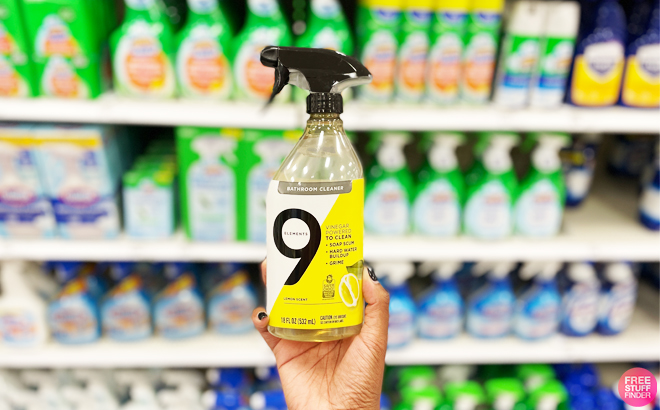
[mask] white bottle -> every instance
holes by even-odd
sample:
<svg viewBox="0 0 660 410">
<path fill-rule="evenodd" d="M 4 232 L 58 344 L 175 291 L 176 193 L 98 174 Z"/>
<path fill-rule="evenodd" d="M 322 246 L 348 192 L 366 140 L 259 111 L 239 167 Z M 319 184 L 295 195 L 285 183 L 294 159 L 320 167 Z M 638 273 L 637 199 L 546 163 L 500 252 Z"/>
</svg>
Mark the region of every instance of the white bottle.
<svg viewBox="0 0 660 410">
<path fill-rule="evenodd" d="M 560 106 L 563 101 L 573 56 L 580 18 L 580 8 L 578 3 L 573 1 L 558 1 L 554 2 L 548 2 L 540 51 L 540 59 L 533 76 L 531 89 L 530 106 L 535 107 L 551 108 Z"/>
<path fill-rule="evenodd" d="M 599 312 L 598 329 L 599 333 L 607 335 L 614 335 L 619 333 L 626 329 L 630 324 L 635 307 L 637 298 L 637 279 L 630 263 L 621 262 L 607 264 L 604 269 L 603 275 L 604 282 L 601 290 L 599 302 Z"/>
<path fill-rule="evenodd" d="M 27 387 L 36 388 L 37 394 L 30 400 L 26 407 L 27 410 L 39 410 L 43 409 L 54 410 L 70 410 L 70 407 L 64 398 L 61 394 L 61 389 L 64 383 L 61 377 L 62 373 L 53 372 L 38 370 L 22 370 L 20 376 L 21 380 Z"/>
<path fill-rule="evenodd" d="M 0 308 L 0 340 L 6 344 L 17 347 L 30 347 L 42 344 L 47 340 L 48 336 L 47 319 L 46 321 L 47 304 L 28 283 L 23 275 L 26 268 L 26 263 L 17 261 L 5 261 L 0 268 Z"/>
<path fill-rule="evenodd" d="M 108 374 L 105 374 L 100 371 L 80 369 L 75 369 L 73 373 L 75 379 L 82 382 L 85 387 L 83 391 L 83 395 L 79 408 L 83 409 L 89 406 L 97 410 L 117 410 L 119 406 L 116 387 Z"/>
<path fill-rule="evenodd" d="M 540 39 L 543 29 L 546 10 L 546 5 L 539 1 L 519 1 L 514 4 L 512 14 L 507 26 L 506 34 L 501 53 L 494 99 L 497 105 L 513 108 L 525 107 L 528 101 L 531 79 L 539 57 Z"/>
<path fill-rule="evenodd" d="M 231 162 L 237 162 L 234 153 L 236 142 L 232 139 L 213 137 L 203 137 L 193 140 L 192 149 L 200 155 L 200 159 L 191 167 L 188 173 L 188 209 L 192 238 L 196 240 L 211 241 L 226 241 L 235 239 L 236 231 L 236 178 L 231 168 L 225 165 L 220 158 L 222 156 Z"/>
<path fill-rule="evenodd" d="M 591 333 L 596 327 L 598 319 L 598 303 L 600 288 L 600 283 L 597 277 L 594 265 L 586 263 L 573 263 L 568 266 L 566 275 L 568 283 L 564 290 L 562 298 L 562 314 L 561 329 L 562 333 L 571 336 L 585 336 Z"/>
</svg>

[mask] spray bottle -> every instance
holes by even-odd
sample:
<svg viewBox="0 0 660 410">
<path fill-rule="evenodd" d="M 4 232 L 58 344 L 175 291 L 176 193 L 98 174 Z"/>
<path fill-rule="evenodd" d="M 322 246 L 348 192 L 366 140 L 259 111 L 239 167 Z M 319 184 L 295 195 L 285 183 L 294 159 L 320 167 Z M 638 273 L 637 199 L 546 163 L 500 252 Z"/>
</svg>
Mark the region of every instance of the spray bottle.
<svg viewBox="0 0 660 410">
<path fill-rule="evenodd" d="M 104 333 L 112 339 L 123 341 L 130 341 L 143 339 L 152 335 L 151 303 L 143 284 L 143 280 L 136 271 L 135 264 L 130 262 L 119 262 L 112 265 L 110 269 L 110 275 L 116 284 L 106 296 L 101 308 L 101 316 Z"/>
<path fill-rule="evenodd" d="M 630 324 L 636 303 L 637 295 L 637 279 L 630 263 L 620 262 L 618 263 L 610 263 L 605 266 L 603 274 L 603 284 L 600 295 L 599 306 L 598 332 L 605 335 L 614 335 L 619 333 L 626 329 Z"/>
<path fill-rule="evenodd" d="M 458 101 L 460 80 L 462 69 L 462 60 L 464 49 L 464 39 L 466 35 L 468 20 L 468 0 L 436 0 L 431 32 L 431 41 L 426 72 L 426 87 L 427 97 L 429 101 L 440 104 L 452 104 Z"/>
<path fill-rule="evenodd" d="M 468 18 L 468 24 L 463 61 L 463 74 L 461 78 L 461 99 L 467 102 L 477 104 L 483 104 L 490 98 L 492 81 L 495 69 L 496 55 L 499 42 L 499 35 L 501 23 L 501 16 L 504 4 L 504 0 L 475 0 L 471 3 Z"/>
<path fill-rule="evenodd" d="M 467 190 L 463 221 L 465 232 L 470 235 L 482 239 L 502 239 L 510 235 L 513 229 L 513 206 L 517 189 L 517 179 L 514 172 L 510 151 L 518 141 L 517 133 L 485 133 L 480 135 L 480 140 L 476 147 L 478 159 L 466 177 Z"/>
<path fill-rule="evenodd" d="M 252 101 L 267 101 L 271 94 L 273 72 L 271 68 L 260 63 L 260 53 L 263 48 L 269 45 L 288 46 L 292 44 L 292 35 L 277 0 L 249 0 L 247 4 L 247 21 L 240 33 L 234 38 L 234 47 L 235 53 L 233 63 L 235 86 L 235 98 Z M 288 89 L 278 100 L 287 101 L 289 96 Z"/>
<path fill-rule="evenodd" d="M 461 210 L 465 195 L 465 184 L 456 155 L 456 148 L 465 141 L 465 135 L 460 133 L 438 132 L 426 135 L 424 147 L 428 152 L 427 162 L 418 175 L 417 191 L 412 208 L 412 217 L 413 231 L 425 235 L 441 237 L 454 237 L 460 232 Z M 432 141 L 432 146 L 428 143 Z"/>
<path fill-rule="evenodd" d="M 521 381 L 514 378 L 494 378 L 486 381 L 485 386 L 487 401 L 490 409 L 497 410 L 513 410 L 522 405 L 524 406 L 523 401 L 525 397 L 525 392 Z"/>
<path fill-rule="evenodd" d="M 431 18 L 432 0 L 404 0 L 404 10 L 400 36 L 400 44 L 398 53 L 395 82 L 397 100 L 404 102 L 420 103 L 425 93 L 425 83 L 424 78 L 429 47 L 429 32 L 431 25 Z"/>
<path fill-rule="evenodd" d="M 267 198 L 268 229 L 267 234 L 268 273 L 267 302 L 270 319 L 269 332 L 279 337 L 303 341 L 325 341 L 342 339 L 359 333 L 363 322 L 362 274 L 363 268 L 364 184 L 362 166 L 343 129 L 343 124 L 339 116 L 343 111 L 342 91 L 350 87 L 371 82 L 370 72 L 356 59 L 331 50 L 281 47 L 265 47 L 260 58 L 266 66 L 277 68 L 271 101 L 288 82 L 310 91 L 307 101 L 307 112 L 311 115 L 303 135 L 275 175 L 269 187 Z M 301 300 L 301 304 L 290 304 L 285 301 Z M 316 290 L 322 283 L 322 291 Z"/>
<path fill-rule="evenodd" d="M 202 296 L 197 286 L 197 279 L 190 263 L 168 263 L 165 267 L 165 275 L 169 282 L 167 286 L 159 293 L 154 304 L 154 321 L 157 332 L 166 338 L 178 339 L 196 336 L 203 332 L 205 325 L 204 305 Z"/>
<path fill-rule="evenodd" d="M 570 136 L 563 133 L 539 133 L 531 135 L 528 141 L 536 144 L 531 156 L 531 168 L 526 178 L 521 182 L 519 195 L 514 208 L 516 231 L 525 236 L 542 237 L 549 237 L 557 235 L 561 227 L 566 193 L 559 151 L 570 143 Z"/>
<path fill-rule="evenodd" d="M 557 333 L 559 325 L 561 302 L 561 296 L 554 278 L 561 267 L 560 263 L 553 262 L 531 263 L 525 263 L 519 274 L 522 280 L 534 279 L 532 283 L 519 297 L 516 303 L 514 322 L 514 330 L 518 337 L 528 340 L 536 340 L 549 337 Z"/>
<path fill-rule="evenodd" d="M 193 240 L 214 241 L 224 241 L 233 240 L 236 235 L 236 178 L 230 166 L 238 161 L 234 154 L 236 143 L 233 139 L 215 137 L 197 137 L 192 143 L 192 148 L 199 156 L 198 161 L 189 168 L 187 177 L 188 194 L 187 199 L 189 219 L 188 234 Z"/>
<path fill-rule="evenodd" d="M 395 76 L 397 53 L 399 43 L 398 36 L 401 19 L 401 12 L 402 0 L 359 0 L 357 14 L 357 36 L 359 48 L 359 59 L 373 74 L 373 82 L 360 90 L 360 99 L 364 101 L 386 103 L 393 99 L 395 88 Z"/>
<path fill-rule="evenodd" d="M 647 171 L 648 175 L 643 180 L 642 192 L 639 201 L 639 221 L 647 228 L 656 231 L 660 230 L 660 143 L 656 143 L 655 152 L 655 156 L 652 163 L 649 167 L 650 171 Z"/>
<path fill-rule="evenodd" d="M 585 336 L 591 333 L 596 327 L 598 320 L 598 302 L 600 286 L 593 264 L 586 263 L 573 263 L 568 266 L 566 273 L 563 277 L 563 287 L 561 329 L 562 333 L 571 336 Z"/>
<path fill-rule="evenodd" d="M 48 322 L 52 337 L 58 342 L 66 344 L 77 344 L 93 342 L 100 337 L 100 321 L 97 301 L 90 289 L 88 282 L 81 274 L 82 264 L 78 262 L 59 262 L 56 266 L 55 273 L 58 280 L 61 284 L 61 291 L 48 307 Z"/>
<path fill-rule="evenodd" d="M 26 281 L 24 274 L 28 263 L 15 261 L 4 261 L 0 267 L 0 341 L 12 347 L 33 347 L 44 343 L 48 337 L 46 314 L 47 305 L 44 301 Z"/>
<path fill-rule="evenodd" d="M 127 386 L 129 392 L 130 400 L 122 405 L 121 410 L 160 410 L 161 408 L 158 403 L 156 394 L 153 386 L 153 382 L 144 372 L 126 371 L 122 371 L 115 374 L 118 384 L 122 386 Z"/>
<path fill-rule="evenodd" d="M 204 409 L 211 410 L 248 410 L 249 401 L 243 393 L 236 391 L 228 390 L 230 391 L 221 391 L 209 390 L 203 393 L 201 402 Z"/>
<path fill-rule="evenodd" d="M 485 394 L 483 389 L 478 382 L 471 380 L 470 381 L 452 382 L 445 384 L 443 388 L 446 396 L 446 401 L 450 403 L 453 410 L 475 410 L 485 402 Z"/>
<path fill-rule="evenodd" d="M 402 132 L 375 133 L 371 138 L 381 141 L 376 153 L 376 163 L 369 168 L 366 190 L 365 211 L 365 231 L 382 235 L 403 235 L 409 231 L 410 221 L 410 206 L 413 195 L 414 184 L 412 175 L 407 165 L 403 149 L 410 139 L 410 134 Z"/>
<path fill-rule="evenodd" d="M 201 398 L 202 396 L 201 389 L 205 386 L 205 381 L 201 373 L 195 371 L 177 370 L 167 370 L 162 372 L 162 382 L 168 387 L 157 392 L 156 397 L 164 409 L 179 409 L 202 410 Z"/>
<path fill-rule="evenodd" d="M 30 403 L 26 407 L 27 410 L 34 410 L 46 408 L 57 410 L 68 410 L 68 406 L 61 392 L 62 385 L 61 380 L 58 380 L 57 374 L 48 371 L 38 370 L 22 370 L 20 373 L 20 378 L 24 385 L 30 388 L 36 389 L 36 393 Z"/>
<path fill-rule="evenodd" d="M 75 369 L 72 374 L 76 380 L 82 383 L 84 387 L 82 401 L 79 409 L 89 408 L 93 408 L 101 410 L 117 410 L 119 407 L 119 402 L 115 385 L 109 374 L 100 371 L 81 369 Z"/>
<path fill-rule="evenodd" d="M 507 336 L 511 332 L 515 302 L 515 298 L 509 277 L 509 272 L 514 268 L 514 264 L 506 262 L 494 263 L 479 262 L 473 269 L 473 275 L 478 276 L 486 275 L 486 283 L 475 291 L 468 300 L 467 315 L 467 329 L 474 337 L 483 338 L 495 338 Z"/>
<path fill-rule="evenodd" d="M 566 206 L 570 208 L 575 207 L 581 204 L 588 194 L 592 184 L 596 163 L 597 151 L 602 135 L 590 133 L 581 135 L 576 138 L 571 147 L 561 152 L 563 163 L 563 169 L 566 188 Z"/>
<path fill-rule="evenodd" d="M 232 73 L 228 58 L 231 48 L 231 40 L 232 34 L 227 21 L 218 4 L 218 0 L 188 0 L 189 12 L 185 26 L 176 36 L 177 51 L 176 60 L 176 74 L 180 92 L 183 97 L 199 98 L 219 100 L 228 99 L 233 89 Z"/>
<path fill-rule="evenodd" d="M 123 23 L 112 35 L 110 40 L 112 52 L 115 91 L 123 95 L 135 97 L 170 98 L 174 96 L 176 89 L 176 80 L 173 66 L 174 38 L 173 29 L 165 13 L 159 0 L 125 0 L 126 12 Z"/>
<path fill-rule="evenodd" d="M 33 96 L 36 89 L 33 82 L 33 67 L 28 57 L 30 42 L 25 31 L 20 12 L 20 2 L 16 0 L 3 0 L 2 4 L 3 12 L 0 18 L 0 97 L 26 97 Z"/>
<path fill-rule="evenodd" d="M 257 295 L 243 264 L 224 264 L 221 268 L 221 280 L 210 292 L 208 296 L 207 309 L 209 327 L 219 334 L 237 334 L 249 332 L 253 327 L 251 317 L 253 311 L 257 306 Z"/>
<path fill-rule="evenodd" d="M 561 105 L 565 95 L 567 82 L 572 61 L 578 29 L 580 12 L 579 3 L 572 1 L 546 3 L 546 13 L 540 51 L 540 59 L 532 79 L 530 103 L 531 107 L 555 108 Z"/>
<path fill-rule="evenodd" d="M 388 331 L 388 348 L 399 348 L 407 345 L 413 340 L 415 333 L 415 317 L 416 307 L 406 280 L 414 275 L 414 265 L 410 263 L 387 262 L 374 264 L 373 267 L 380 275 L 384 277 L 383 284 L 390 293 L 390 304 L 389 311 L 390 313 Z"/>
<path fill-rule="evenodd" d="M 540 386 L 530 391 L 527 403 L 527 408 L 531 410 L 562 410 L 568 408 L 568 400 L 569 396 L 563 384 L 557 380 L 549 380 Z"/>
<path fill-rule="evenodd" d="M 274 390 L 254 392 L 250 397 L 249 402 L 251 410 L 286 410 L 288 409 L 282 389 L 276 389 Z"/>
<path fill-rule="evenodd" d="M 539 58 L 540 40 L 547 11 L 545 3 L 537 1 L 519 1 L 514 4 L 511 17 L 508 23 L 506 37 L 501 51 L 498 72 L 497 84 L 495 89 L 494 100 L 497 105 L 512 108 L 520 108 L 527 105 L 530 91 L 530 85 L 533 72 L 536 67 Z"/>
<path fill-rule="evenodd" d="M 432 274 L 434 285 L 418 302 L 417 309 L 417 327 L 419 336 L 426 339 L 446 339 L 454 337 L 462 331 L 463 323 L 464 303 L 456 282 L 454 275 L 460 268 L 462 264 L 457 262 L 445 262 L 441 263 L 425 263 L 420 268 L 420 274 L 425 275 Z"/>
</svg>

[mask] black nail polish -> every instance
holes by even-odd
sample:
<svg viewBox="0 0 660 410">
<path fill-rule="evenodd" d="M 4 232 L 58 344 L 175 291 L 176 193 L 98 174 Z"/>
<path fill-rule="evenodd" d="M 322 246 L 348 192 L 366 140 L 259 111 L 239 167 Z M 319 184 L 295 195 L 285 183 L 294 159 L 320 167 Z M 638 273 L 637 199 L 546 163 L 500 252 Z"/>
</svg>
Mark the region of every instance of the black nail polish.
<svg viewBox="0 0 660 410">
<path fill-rule="evenodd" d="M 367 270 L 370 278 L 371 278 L 372 281 L 377 282 L 378 282 L 378 279 L 372 267 L 371 266 L 367 266 Z"/>
<path fill-rule="evenodd" d="M 258 320 L 260 321 L 267 317 L 267 313 L 265 312 L 259 312 L 258 315 Z"/>
</svg>

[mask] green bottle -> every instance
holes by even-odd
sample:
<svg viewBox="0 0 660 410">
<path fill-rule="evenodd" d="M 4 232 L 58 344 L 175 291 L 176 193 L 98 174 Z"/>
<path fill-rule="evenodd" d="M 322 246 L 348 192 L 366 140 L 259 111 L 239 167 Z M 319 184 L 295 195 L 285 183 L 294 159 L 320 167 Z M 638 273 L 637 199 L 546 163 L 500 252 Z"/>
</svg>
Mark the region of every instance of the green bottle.
<svg viewBox="0 0 660 410">
<path fill-rule="evenodd" d="M 307 28 L 303 34 L 296 41 L 296 47 L 324 48 L 339 51 L 349 56 L 353 54 L 354 50 L 354 44 L 350 27 L 344 15 L 341 5 L 338 0 L 311 0 L 310 7 L 310 15 Z M 299 88 L 295 88 L 294 95 L 296 100 L 302 101 L 307 94 L 305 91 Z M 345 102 L 348 92 L 342 93 Z"/>
<path fill-rule="evenodd" d="M 222 100 L 230 97 L 233 87 L 231 67 L 228 58 L 230 52 L 232 35 L 224 15 L 218 5 L 218 0 L 188 0 L 189 11 L 186 23 L 182 30 L 176 36 L 177 51 L 176 60 L 176 73 L 180 94 L 184 97 Z"/>
<path fill-rule="evenodd" d="M 527 410 L 570 410 L 570 407 L 568 403 L 568 394 L 564 386 L 559 380 L 551 379 L 531 391 L 527 400 Z"/>
<path fill-rule="evenodd" d="M 410 140 L 410 134 L 405 132 L 384 132 L 371 134 L 372 144 L 379 143 L 375 158 L 376 162 L 368 170 L 365 192 L 365 206 L 364 215 L 366 232 L 383 235 L 403 235 L 408 233 L 410 224 L 410 206 L 414 193 L 414 184 L 412 175 L 407 165 L 403 149 Z"/>
<path fill-rule="evenodd" d="M 545 384 L 546 382 L 555 378 L 555 372 L 551 365 L 543 364 L 521 364 L 516 367 L 516 376 L 523 381 L 526 391 L 530 392 Z"/>
<path fill-rule="evenodd" d="M 462 382 L 450 382 L 444 385 L 444 390 L 446 398 L 446 402 L 449 402 L 451 409 L 462 410 L 475 410 L 477 407 L 485 402 L 485 394 L 481 385 L 475 381 L 464 381 Z"/>
<path fill-rule="evenodd" d="M 494 379 L 486 380 L 485 386 L 487 401 L 490 407 L 490 408 L 498 410 L 510 410 L 519 409 L 521 405 L 524 407 L 523 401 L 525 396 L 525 392 L 521 381 L 514 378 L 498 378 Z"/>
<path fill-rule="evenodd" d="M 32 66 L 29 59 L 29 41 L 25 32 L 18 0 L 0 0 L 0 97 L 24 97 L 33 96 L 35 90 L 33 80 Z"/>
<path fill-rule="evenodd" d="M 419 388 L 412 386 L 406 387 L 401 390 L 401 402 L 392 409 L 397 410 L 434 409 L 442 403 L 442 395 L 439 389 L 434 386 L 427 386 Z"/>
<path fill-rule="evenodd" d="M 418 174 L 418 180 L 412 214 L 413 232 L 421 234 L 442 237 L 456 236 L 460 232 L 461 210 L 465 196 L 465 185 L 464 178 L 460 170 L 456 153 L 456 148 L 465 141 L 465 135 L 457 132 L 436 132 L 425 134 L 422 143 L 422 147 L 428 154 L 426 162 Z"/>
<path fill-rule="evenodd" d="M 425 74 L 427 58 L 429 47 L 429 32 L 431 25 L 432 0 L 405 0 L 403 17 L 400 34 L 400 43 L 398 52 L 395 82 L 397 101 L 416 103 L 421 102 L 425 92 Z"/>
<path fill-rule="evenodd" d="M 530 135 L 527 141 L 531 145 L 535 145 L 531 155 L 531 168 L 528 174 L 521 184 L 520 193 L 515 206 L 515 221 L 516 231 L 524 236 L 541 237 L 549 237 L 557 235 L 561 227 L 566 194 L 566 190 L 559 153 L 562 148 L 568 146 L 570 142 L 570 135 L 563 133 L 536 133 Z"/>
<path fill-rule="evenodd" d="M 359 44 L 360 59 L 373 75 L 373 81 L 360 89 L 360 98 L 365 101 L 376 102 L 388 102 L 393 98 L 395 89 L 395 74 L 398 45 L 398 36 L 401 17 L 401 0 L 359 0 L 357 14 L 357 37 Z"/>
<path fill-rule="evenodd" d="M 175 95 L 176 87 L 176 82 L 173 64 L 174 37 L 171 24 L 164 12 L 160 0 L 125 0 L 126 12 L 123 23 L 111 36 L 111 43 L 115 91 L 123 96 L 158 98 L 170 98 Z"/>
<path fill-rule="evenodd" d="M 81 99 L 99 96 L 102 87 L 101 66 L 101 45 L 103 38 L 103 24 L 98 20 L 101 14 L 95 8 L 101 3 L 93 3 L 87 0 L 55 0 L 51 1 L 35 0 L 23 0 L 23 12 L 26 30 L 31 38 L 32 61 L 35 67 L 35 73 L 40 95 L 63 98 Z"/>
<path fill-rule="evenodd" d="M 471 170 L 466 174 L 467 198 L 464 213 L 464 230 L 468 235 L 482 239 L 502 239 L 508 237 L 513 232 L 513 204 L 515 203 L 518 183 L 513 168 L 513 164 L 510 154 L 511 149 L 517 144 L 519 137 L 516 133 L 499 132 L 495 133 L 481 133 L 476 149 L 477 160 Z"/>
<path fill-rule="evenodd" d="M 436 376 L 434 369 L 430 366 L 421 365 L 419 366 L 403 366 L 397 376 L 398 376 L 397 390 L 401 391 L 406 388 L 418 389 L 433 385 L 435 384 Z"/>
<path fill-rule="evenodd" d="M 235 87 L 235 96 L 239 99 L 251 101 L 266 101 L 270 98 L 273 87 L 274 69 L 261 65 L 260 54 L 264 47 L 271 45 L 280 46 L 290 46 L 292 42 L 292 35 L 277 0 L 249 0 L 247 5 L 248 9 L 247 22 L 234 41 L 235 54 L 233 64 Z M 289 101 L 290 87 L 286 87 L 280 94 L 277 100 L 282 101 Z"/>
</svg>

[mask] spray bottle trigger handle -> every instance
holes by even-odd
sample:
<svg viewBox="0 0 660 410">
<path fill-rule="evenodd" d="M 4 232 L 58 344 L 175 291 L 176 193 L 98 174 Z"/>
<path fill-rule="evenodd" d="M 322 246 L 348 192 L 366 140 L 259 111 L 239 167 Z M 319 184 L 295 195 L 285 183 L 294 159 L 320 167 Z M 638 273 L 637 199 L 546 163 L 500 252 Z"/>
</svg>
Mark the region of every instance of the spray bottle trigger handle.
<svg viewBox="0 0 660 410">
<path fill-rule="evenodd" d="M 275 68 L 275 83 L 274 83 L 271 95 L 266 105 L 267 106 L 271 104 L 276 96 L 276 95 L 280 93 L 284 87 L 289 83 L 290 73 L 288 68 L 284 66 L 278 61 L 277 65 Z M 263 54 L 262 56 L 262 62 L 263 60 Z"/>
</svg>

